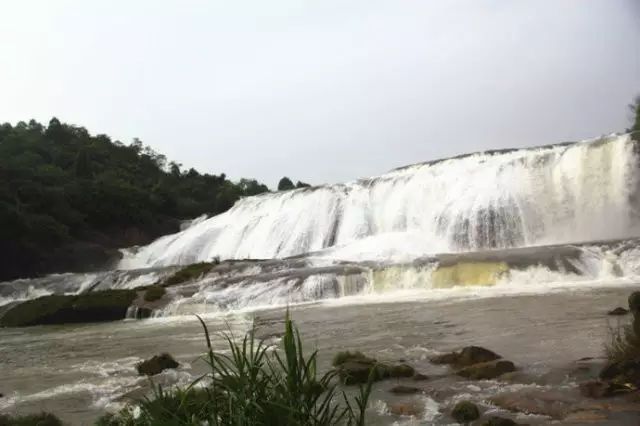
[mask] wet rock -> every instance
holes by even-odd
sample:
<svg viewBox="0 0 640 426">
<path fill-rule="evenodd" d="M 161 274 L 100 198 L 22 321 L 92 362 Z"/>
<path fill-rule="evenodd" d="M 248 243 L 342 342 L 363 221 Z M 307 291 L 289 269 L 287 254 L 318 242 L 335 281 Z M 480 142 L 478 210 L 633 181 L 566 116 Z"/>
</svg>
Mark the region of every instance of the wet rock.
<svg viewBox="0 0 640 426">
<path fill-rule="evenodd" d="M 399 385 L 395 386 L 389 390 L 390 393 L 399 394 L 414 394 L 422 392 L 422 390 L 416 387 Z"/>
<path fill-rule="evenodd" d="M 63 426 L 62 420 L 50 413 L 43 412 L 39 414 L 35 414 L 11 416 L 0 414 L 0 426 Z"/>
<path fill-rule="evenodd" d="M 366 356 L 362 353 L 358 351 L 353 352 L 347 351 L 343 351 L 337 353 L 334 357 L 332 363 L 333 367 L 337 367 L 349 361 L 358 362 L 369 364 L 378 362 L 374 359 Z"/>
<path fill-rule="evenodd" d="M 492 416 L 487 419 L 481 423 L 481 426 L 516 426 L 517 424 L 516 422 L 510 419 L 496 416 Z"/>
<path fill-rule="evenodd" d="M 493 396 L 488 400 L 494 405 L 508 411 L 548 416 L 554 419 L 560 419 L 566 416 L 578 402 L 577 396 L 556 390 L 530 389 L 513 392 L 507 392 Z"/>
<path fill-rule="evenodd" d="M 487 349 L 477 346 L 468 346 L 457 352 L 448 353 L 431 358 L 430 361 L 435 364 L 451 364 L 460 367 L 465 367 L 480 363 L 490 362 L 502 358 L 501 356 Z"/>
<path fill-rule="evenodd" d="M 591 398 L 605 398 L 632 392 L 636 390 L 635 386 L 621 383 L 597 381 L 591 381 L 580 384 L 580 391 L 583 396 Z"/>
<path fill-rule="evenodd" d="M 142 362 L 136 366 L 139 375 L 143 375 L 152 376 L 158 374 L 167 369 L 174 369 L 179 367 L 179 363 L 168 353 L 162 353 L 164 354 L 157 355 L 148 360 Z"/>
<path fill-rule="evenodd" d="M 394 415 L 411 416 L 417 417 L 421 416 L 424 410 L 424 406 L 415 402 L 410 403 L 404 402 L 400 402 L 398 403 L 392 403 L 388 404 L 388 412 Z"/>
<path fill-rule="evenodd" d="M 394 378 L 411 377 L 415 374 L 415 370 L 410 366 L 406 364 L 399 364 L 393 365 L 385 363 L 380 363 L 375 359 L 366 356 L 360 352 L 346 352 L 337 353 L 333 360 L 334 367 L 338 370 L 338 374 L 343 384 L 347 385 L 367 383 L 370 378 L 374 382 L 389 378 Z"/>
<path fill-rule="evenodd" d="M 411 378 L 415 381 L 424 381 L 429 380 L 429 376 L 419 373 L 417 373 Z"/>
<path fill-rule="evenodd" d="M 563 419 L 565 423 L 574 424 L 599 424 L 607 420 L 607 416 L 602 411 L 592 410 L 582 410 L 570 413 Z"/>
<path fill-rule="evenodd" d="M 0 326 L 9 327 L 19 327 L 37 325 L 112 321 L 124 319 L 129 307 L 138 294 L 133 290 L 106 290 L 78 295 L 50 295 L 19 303 L 6 312 L 0 319 Z"/>
<path fill-rule="evenodd" d="M 388 377 L 395 378 L 406 378 L 414 376 L 415 372 L 414 368 L 406 364 L 388 365 L 382 365 L 386 368 Z"/>
<path fill-rule="evenodd" d="M 451 415 L 457 422 L 462 424 L 472 422 L 480 417 L 480 413 L 478 407 L 473 403 L 469 401 L 461 401 L 456 404 L 452 410 Z"/>
<path fill-rule="evenodd" d="M 512 372 L 516 370 L 515 366 L 512 361 L 502 360 L 495 360 L 497 361 L 486 362 L 469 366 L 457 371 L 456 374 L 462 377 L 474 380 L 487 380 L 494 379 L 506 373 Z"/>
<path fill-rule="evenodd" d="M 629 310 L 622 307 L 618 307 L 608 312 L 607 315 L 615 316 L 619 316 L 628 314 L 629 312 Z"/>
</svg>

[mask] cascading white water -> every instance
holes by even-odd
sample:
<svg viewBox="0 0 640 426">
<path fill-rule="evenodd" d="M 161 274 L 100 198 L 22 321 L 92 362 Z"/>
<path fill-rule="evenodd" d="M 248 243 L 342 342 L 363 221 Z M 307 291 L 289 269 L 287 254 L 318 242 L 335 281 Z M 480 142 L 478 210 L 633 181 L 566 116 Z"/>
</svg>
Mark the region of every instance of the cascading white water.
<svg viewBox="0 0 640 426">
<path fill-rule="evenodd" d="M 194 224 L 182 232 L 164 237 L 126 256 L 119 266 L 124 269 L 205 261 L 217 256 L 224 259 L 257 258 L 279 258 L 323 250 L 329 258 L 357 260 L 388 258 L 398 253 L 416 256 L 428 253 L 465 251 L 487 248 L 502 248 L 626 237 L 636 234 L 632 202 L 636 185 L 638 161 L 633 142 L 627 134 L 576 143 L 495 153 L 481 153 L 398 169 L 379 177 L 342 184 L 261 195 L 241 200 L 228 212 Z"/>
</svg>

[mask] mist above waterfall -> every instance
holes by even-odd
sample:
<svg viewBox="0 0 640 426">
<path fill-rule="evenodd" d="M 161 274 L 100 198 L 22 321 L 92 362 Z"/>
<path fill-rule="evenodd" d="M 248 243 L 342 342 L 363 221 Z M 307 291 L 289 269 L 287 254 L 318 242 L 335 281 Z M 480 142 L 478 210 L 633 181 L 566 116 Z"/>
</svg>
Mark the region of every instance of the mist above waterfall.
<svg viewBox="0 0 640 426">
<path fill-rule="evenodd" d="M 179 233 L 163 237 L 122 260 L 120 268 L 183 264 L 209 260 L 215 256 L 225 259 L 260 258 L 280 258 L 314 252 L 338 260 L 346 258 L 363 260 L 405 255 L 412 257 L 432 253 L 455 252 L 494 248 L 504 248 L 628 237 L 636 234 L 633 203 L 639 164 L 633 142 L 626 134 L 576 143 L 492 153 L 481 153 L 401 168 L 380 176 L 341 184 L 267 194 L 243 199 L 227 212 L 197 223 Z"/>
</svg>

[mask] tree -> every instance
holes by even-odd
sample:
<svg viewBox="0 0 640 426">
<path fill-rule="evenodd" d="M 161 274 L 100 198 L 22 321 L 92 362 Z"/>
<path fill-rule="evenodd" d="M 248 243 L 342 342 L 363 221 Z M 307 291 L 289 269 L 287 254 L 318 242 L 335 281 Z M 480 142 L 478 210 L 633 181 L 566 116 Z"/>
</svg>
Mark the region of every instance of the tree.
<svg viewBox="0 0 640 426">
<path fill-rule="evenodd" d="M 257 180 L 253 179 L 244 179 L 244 178 L 239 181 L 238 185 L 242 191 L 244 196 L 251 196 L 260 194 L 269 191 L 268 187 L 264 184 L 260 184 Z"/>
<path fill-rule="evenodd" d="M 311 187 L 311 185 L 307 183 L 300 181 L 299 180 L 296 184 L 296 188 L 304 188 Z"/>
<path fill-rule="evenodd" d="M 287 177 L 283 177 L 279 182 L 278 187 L 278 191 L 284 191 L 288 190 L 295 189 L 295 187 L 292 181 Z"/>
<path fill-rule="evenodd" d="M 633 139 L 640 142 L 640 95 L 635 98 L 634 103 L 630 104 L 629 107 L 632 112 L 634 116 L 633 121 L 632 127 L 628 131 L 633 133 L 632 136 Z"/>
</svg>

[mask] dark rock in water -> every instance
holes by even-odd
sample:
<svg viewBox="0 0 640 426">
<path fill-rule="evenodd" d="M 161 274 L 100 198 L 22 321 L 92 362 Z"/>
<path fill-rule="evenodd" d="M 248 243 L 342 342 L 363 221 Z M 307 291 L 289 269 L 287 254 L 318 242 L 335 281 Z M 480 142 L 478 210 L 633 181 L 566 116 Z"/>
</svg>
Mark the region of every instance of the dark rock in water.
<svg viewBox="0 0 640 426">
<path fill-rule="evenodd" d="M 415 381 L 424 381 L 429 380 L 429 376 L 419 373 L 417 373 L 411 378 Z"/>
<path fill-rule="evenodd" d="M 629 312 L 630 311 L 622 307 L 618 307 L 608 312 L 607 315 L 615 316 L 619 316 L 628 314 Z"/>
<path fill-rule="evenodd" d="M 604 398 L 632 392 L 636 390 L 635 386 L 613 382 L 591 381 L 580 384 L 580 391 L 583 396 L 591 398 Z"/>
<path fill-rule="evenodd" d="M 474 380 L 487 380 L 494 379 L 506 373 L 512 372 L 516 370 L 515 366 L 512 361 L 502 360 L 497 360 L 471 365 L 455 372 L 456 374 L 462 377 Z"/>
<path fill-rule="evenodd" d="M 483 363 L 493 361 L 502 358 L 501 356 L 487 349 L 477 346 L 469 346 L 464 348 L 459 352 L 454 352 L 441 355 L 431 358 L 430 361 L 435 364 L 452 364 L 458 367 L 465 367 L 480 363 Z"/>
<path fill-rule="evenodd" d="M 462 424 L 472 422 L 480 417 L 480 413 L 478 407 L 473 403 L 469 401 L 461 401 L 455 405 L 451 413 L 451 415 L 457 422 Z"/>
<path fill-rule="evenodd" d="M 0 398 L 4 397 L 4 394 L 0 393 Z"/>
<path fill-rule="evenodd" d="M 516 426 L 517 424 L 516 422 L 510 419 L 496 416 L 492 416 L 486 420 L 480 425 L 485 426 Z"/>
<path fill-rule="evenodd" d="M 347 352 L 339 352 L 334 358 L 333 363 L 337 370 L 342 383 L 347 385 L 363 383 L 367 383 L 370 377 L 372 381 L 379 381 L 388 378 L 412 377 L 416 371 L 411 366 L 404 364 L 390 365 L 392 364 L 380 363 L 376 359 L 370 358 L 359 352 Z"/>
<path fill-rule="evenodd" d="M 163 353 L 163 354 L 155 356 L 148 360 L 142 362 L 136 366 L 139 375 L 145 375 L 150 376 L 158 374 L 167 369 L 174 369 L 179 367 L 179 363 L 173 359 L 173 357 L 167 353 Z"/>
<path fill-rule="evenodd" d="M 631 294 L 628 299 L 628 303 L 630 311 L 635 314 L 636 313 L 640 313 L 640 291 L 636 291 Z"/>
<path fill-rule="evenodd" d="M 9 327 L 17 327 L 48 324 L 78 323 L 111 321 L 124 319 L 128 309 L 137 294 L 135 290 L 107 290 L 96 292 L 70 296 L 54 295 L 46 296 L 20 303 L 14 306 L 0 318 L 0 326 Z"/>
<path fill-rule="evenodd" d="M 409 386 L 398 385 L 390 389 L 389 390 L 390 393 L 399 394 L 414 394 L 422 392 L 422 390 L 418 388 Z"/>
<path fill-rule="evenodd" d="M 508 391 L 489 398 L 489 401 L 494 405 L 508 411 L 547 416 L 556 419 L 562 419 L 573 410 L 578 401 L 577 396 L 571 393 L 563 392 L 557 390 L 539 389 L 536 388 L 532 389 L 525 389 L 514 391 Z"/>
</svg>

